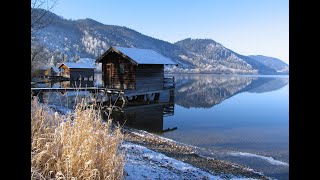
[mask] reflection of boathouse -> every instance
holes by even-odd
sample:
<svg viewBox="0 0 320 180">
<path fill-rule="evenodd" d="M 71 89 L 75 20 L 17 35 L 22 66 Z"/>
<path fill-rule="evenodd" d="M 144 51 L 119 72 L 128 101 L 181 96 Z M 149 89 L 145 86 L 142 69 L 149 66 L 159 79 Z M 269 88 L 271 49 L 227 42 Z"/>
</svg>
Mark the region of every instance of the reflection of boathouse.
<svg viewBox="0 0 320 180">
<path fill-rule="evenodd" d="M 133 48 L 115 47 L 111 47 L 102 55 L 95 61 L 98 63 L 102 63 L 102 76 L 103 82 L 105 87 L 113 89 L 131 90 L 140 91 L 149 91 L 162 90 L 168 88 L 166 87 L 174 86 L 174 82 L 173 78 L 164 78 L 164 65 L 177 65 L 176 63 L 156 52 L 152 50 L 144 49 Z"/>
<path fill-rule="evenodd" d="M 163 133 L 169 131 L 171 131 L 177 129 L 177 127 L 171 127 L 165 128 L 164 123 L 164 117 L 171 116 L 175 115 L 174 114 L 174 103 L 157 103 L 153 104 L 149 104 L 132 106 L 128 106 L 124 108 L 120 111 L 114 112 L 112 114 L 112 119 L 118 121 L 121 125 L 123 124 L 128 127 L 145 130 L 151 132 Z"/>
</svg>

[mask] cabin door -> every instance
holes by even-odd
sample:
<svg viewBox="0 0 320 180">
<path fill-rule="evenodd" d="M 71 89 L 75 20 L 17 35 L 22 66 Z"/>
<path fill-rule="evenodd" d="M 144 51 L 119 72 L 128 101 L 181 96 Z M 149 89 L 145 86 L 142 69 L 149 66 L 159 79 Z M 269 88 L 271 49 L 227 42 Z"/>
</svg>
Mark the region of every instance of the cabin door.
<svg viewBox="0 0 320 180">
<path fill-rule="evenodd" d="M 113 68 L 112 64 L 107 64 L 106 72 L 107 76 L 106 80 L 107 80 L 106 84 L 107 84 L 109 88 L 114 88 L 112 86 L 113 84 L 112 79 L 113 81 L 112 74 L 112 69 L 113 71 L 112 67 Z"/>
</svg>

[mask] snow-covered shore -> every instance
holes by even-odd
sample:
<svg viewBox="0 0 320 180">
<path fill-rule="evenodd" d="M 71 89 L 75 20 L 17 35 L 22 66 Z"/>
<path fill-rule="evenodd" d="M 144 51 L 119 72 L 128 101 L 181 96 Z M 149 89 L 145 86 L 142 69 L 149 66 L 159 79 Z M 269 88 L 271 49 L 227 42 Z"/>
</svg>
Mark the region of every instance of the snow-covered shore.
<svg viewBox="0 0 320 180">
<path fill-rule="evenodd" d="M 270 179 L 261 173 L 249 168 L 240 166 L 236 164 L 231 163 L 199 156 L 195 152 L 196 147 L 174 141 L 145 131 L 128 128 L 123 128 L 124 137 L 124 141 L 120 148 L 121 149 L 126 151 L 126 164 L 124 169 L 125 173 L 124 179 L 132 180 L 133 179 Z M 66 114 L 71 112 L 69 108 L 51 105 L 49 107 L 62 114 Z"/>
<path fill-rule="evenodd" d="M 143 146 L 127 142 L 125 142 L 121 147 L 126 149 L 127 156 L 126 160 L 127 160 L 125 167 L 126 177 L 127 180 L 144 179 L 218 179 L 216 180 L 222 179 L 221 177 L 212 175 L 213 174 L 208 173 L 188 164 L 169 157 L 161 153 L 156 152 L 149 149 Z"/>
<path fill-rule="evenodd" d="M 205 179 L 216 180 L 225 179 L 225 178 L 218 176 L 213 175 L 209 173 L 184 162 L 171 158 L 161 153 L 156 152 L 149 149 L 143 146 L 128 142 L 122 143 L 121 149 L 125 149 L 127 154 L 126 159 L 126 164 L 124 168 L 126 176 L 124 177 L 126 180 L 145 179 Z M 233 180 L 252 179 L 256 178 L 248 178 L 239 176 L 236 176 L 229 178 Z"/>
<path fill-rule="evenodd" d="M 250 168 L 229 162 L 206 157 L 197 154 L 197 147 L 185 144 L 144 131 L 130 128 L 123 128 L 125 142 L 124 147 L 127 147 L 128 156 L 127 157 L 127 161 L 128 165 L 125 166 L 125 171 L 128 172 L 128 177 L 130 180 L 130 172 L 136 176 L 139 176 L 135 173 L 141 173 L 142 175 L 141 179 L 153 179 L 159 177 L 163 177 L 166 179 L 238 179 L 271 179 L 261 173 Z M 136 171 L 132 172 L 132 166 Z M 142 172 L 149 172 L 149 170 L 153 172 L 147 173 Z"/>
</svg>

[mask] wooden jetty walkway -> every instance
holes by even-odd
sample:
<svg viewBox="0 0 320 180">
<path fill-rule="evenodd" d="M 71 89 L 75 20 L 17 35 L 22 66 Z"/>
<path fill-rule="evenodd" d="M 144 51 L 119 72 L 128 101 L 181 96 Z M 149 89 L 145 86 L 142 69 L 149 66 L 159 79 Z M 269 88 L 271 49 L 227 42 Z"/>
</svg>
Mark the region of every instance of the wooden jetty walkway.
<svg viewBox="0 0 320 180">
<path fill-rule="evenodd" d="M 158 102 L 160 94 L 160 93 L 167 92 L 169 92 L 169 102 L 173 102 L 174 96 L 174 86 L 169 86 L 171 87 L 166 87 L 162 89 L 156 90 L 127 90 L 113 89 L 101 87 L 82 87 L 58 88 L 50 87 L 52 88 L 47 87 L 39 88 L 31 88 L 31 94 L 34 96 L 38 96 L 42 101 L 43 95 L 43 93 L 50 92 L 59 92 L 63 94 L 69 91 L 77 92 L 78 91 L 86 91 L 91 93 L 95 95 L 97 94 L 101 94 L 104 96 L 108 97 L 108 99 L 112 99 L 112 97 L 117 96 L 121 99 L 122 103 L 123 101 L 122 107 L 126 107 L 129 101 L 130 96 L 131 97 L 135 97 L 135 99 L 146 99 L 146 102 L 150 102 L 152 93 L 154 96 L 153 100 Z"/>
<path fill-rule="evenodd" d="M 31 88 L 31 93 L 34 95 L 36 95 L 41 92 L 59 92 L 63 93 L 69 91 L 88 91 L 92 93 L 103 92 L 106 94 L 117 94 L 121 92 L 126 96 L 132 96 L 148 94 L 156 93 L 160 93 L 164 91 L 173 90 L 175 90 L 174 89 L 173 85 L 172 87 L 167 87 L 162 89 L 156 90 L 150 90 L 152 91 L 144 90 L 138 90 L 140 91 L 134 90 L 125 90 L 113 89 L 101 87 L 81 87 L 57 88 L 51 87 L 35 88 Z"/>
<path fill-rule="evenodd" d="M 31 88 L 31 92 L 34 94 L 38 94 L 40 92 L 59 92 L 76 91 L 85 91 L 94 92 L 105 91 L 111 94 L 115 94 L 120 91 L 119 90 L 113 89 L 108 89 L 101 87 L 76 87 L 60 88 L 48 87 L 45 87 L 41 88 Z"/>
</svg>

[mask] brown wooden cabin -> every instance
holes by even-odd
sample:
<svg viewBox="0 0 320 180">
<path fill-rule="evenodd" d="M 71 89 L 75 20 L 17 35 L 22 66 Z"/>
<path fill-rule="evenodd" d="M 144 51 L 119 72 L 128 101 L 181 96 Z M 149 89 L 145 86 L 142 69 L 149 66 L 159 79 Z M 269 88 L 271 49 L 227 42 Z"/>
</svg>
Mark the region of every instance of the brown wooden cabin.
<svg viewBox="0 0 320 180">
<path fill-rule="evenodd" d="M 83 63 L 63 62 L 65 63 L 61 63 L 59 66 L 60 75 L 66 78 L 70 78 L 70 80 L 94 80 L 94 69 L 95 69 L 92 65 Z"/>
<path fill-rule="evenodd" d="M 178 65 L 171 60 L 152 50 L 146 49 L 131 48 L 117 47 L 111 47 L 102 55 L 95 61 L 98 63 L 102 63 L 102 79 L 105 87 L 115 89 L 131 90 L 135 90 L 140 91 L 140 90 L 147 91 L 160 90 L 164 89 L 164 65 Z"/>
</svg>

